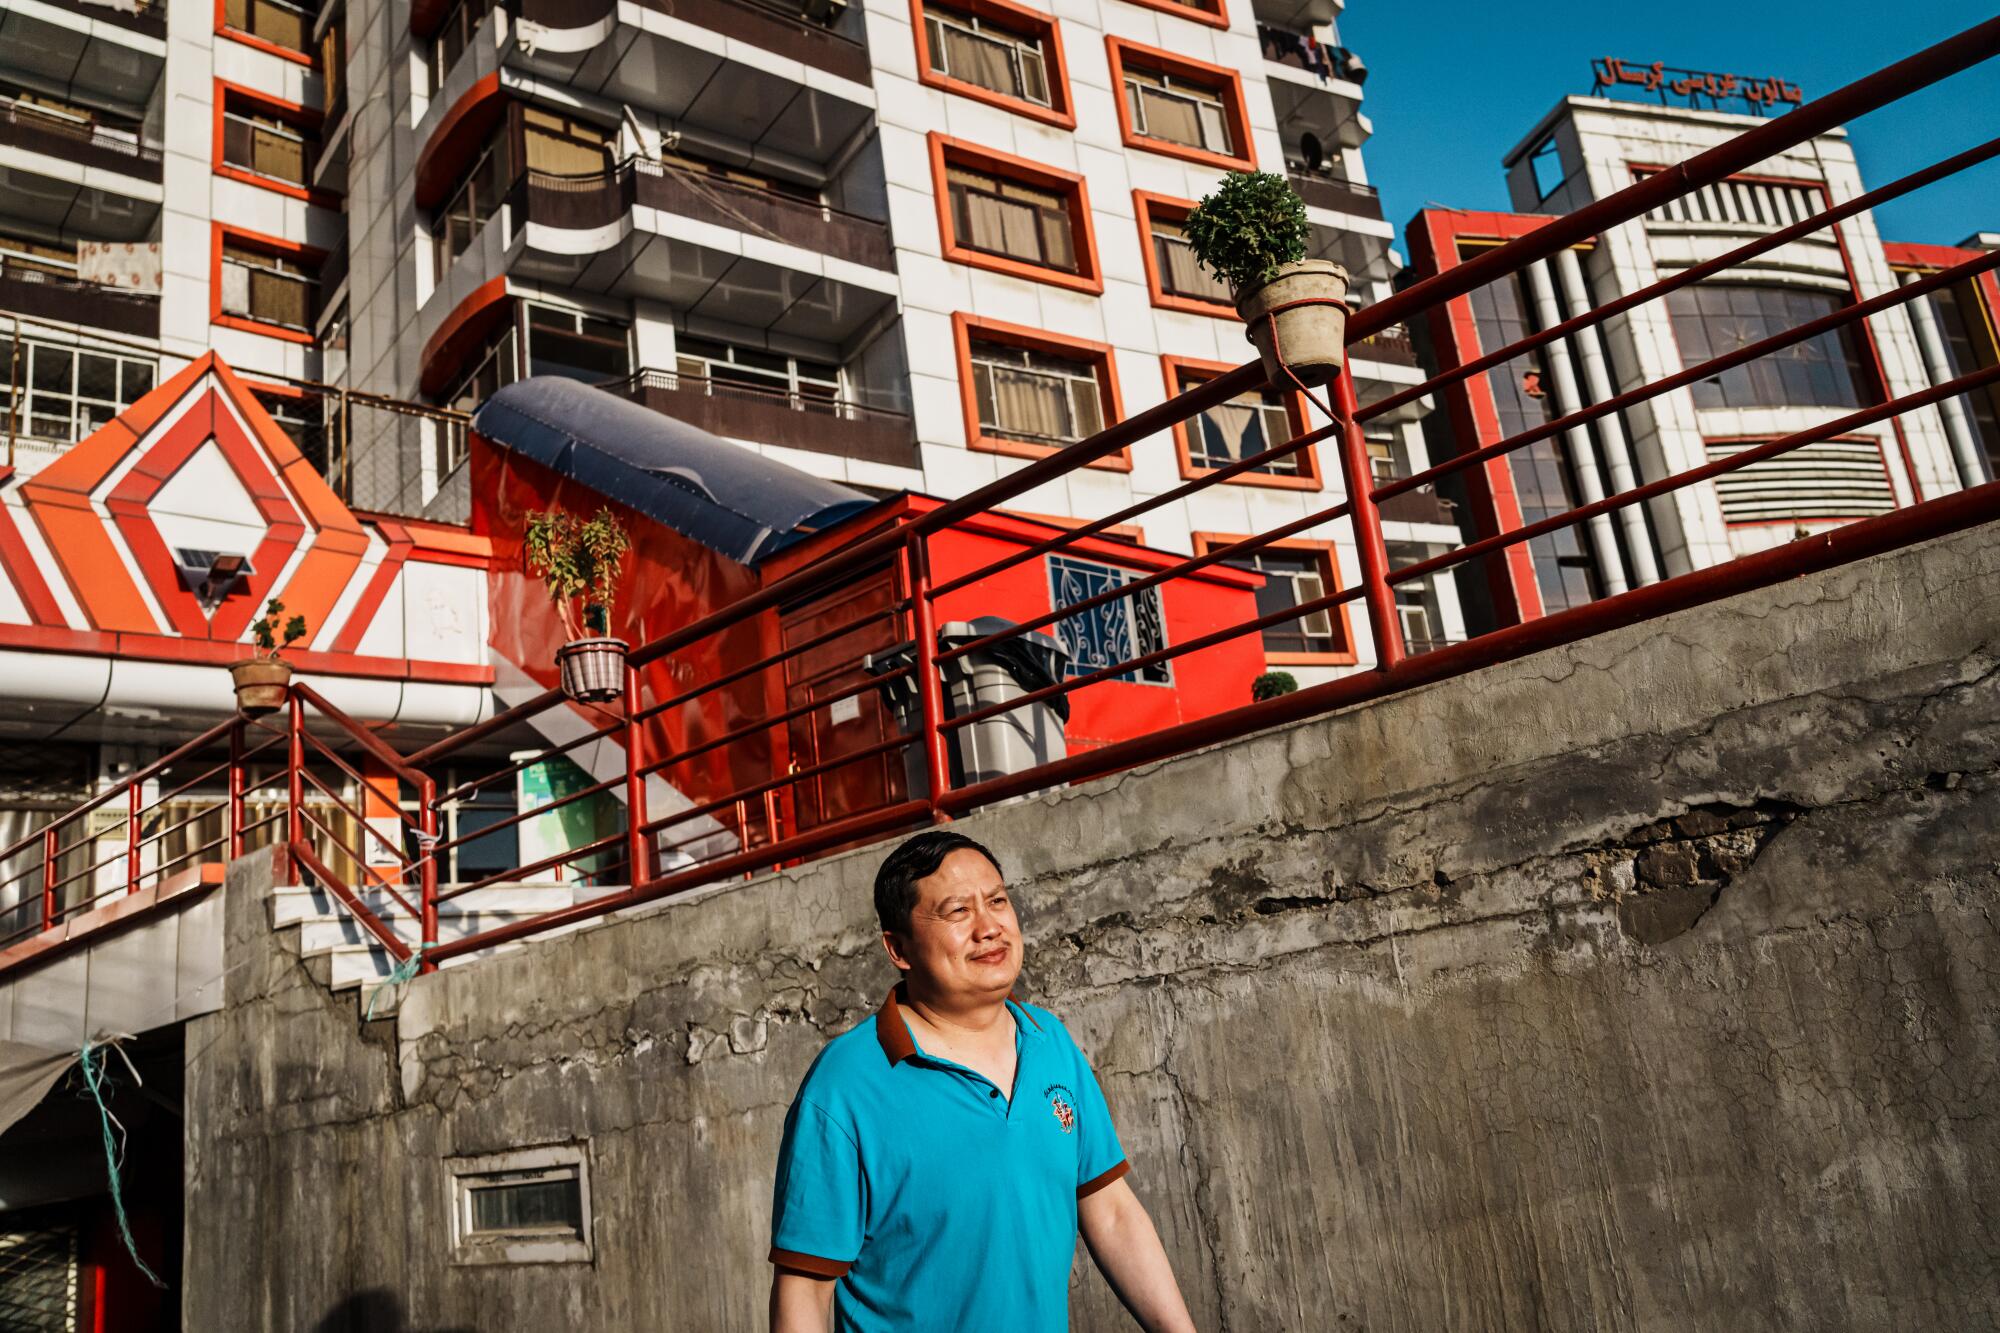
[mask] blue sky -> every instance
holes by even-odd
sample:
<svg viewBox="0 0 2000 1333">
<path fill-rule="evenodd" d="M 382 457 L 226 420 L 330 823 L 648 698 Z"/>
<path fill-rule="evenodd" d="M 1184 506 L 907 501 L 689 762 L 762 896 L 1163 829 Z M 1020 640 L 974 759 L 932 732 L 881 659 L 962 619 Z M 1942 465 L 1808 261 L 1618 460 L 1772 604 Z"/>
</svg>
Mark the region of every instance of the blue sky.
<svg viewBox="0 0 2000 1333">
<path fill-rule="evenodd" d="M 1426 204 L 1501 210 L 1509 208 L 1500 159 L 1562 95 L 1589 92 L 1592 59 L 1605 55 L 1678 67 L 1786 78 L 1812 99 L 1994 15 L 1991 0 L 1907 0 L 1890 6 L 1849 0 L 1682 0 L 1674 4 L 1548 0 L 1540 6 L 1477 4 L 1465 0 L 1352 0 L 1339 22 L 1342 38 L 1370 67 L 1364 107 L 1376 131 L 1363 149 L 1370 178 L 1381 189 L 1386 215 L 1400 230 Z M 1991 60 L 1849 125 L 1865 182 L 1872 188 L 2000 133 L 2000 60 Z M 2000 161 L 1892 201 L 1876 214 L 1887 239 L 1950 244 L 1977 230 L 2000 231 Z"/>
</svg>

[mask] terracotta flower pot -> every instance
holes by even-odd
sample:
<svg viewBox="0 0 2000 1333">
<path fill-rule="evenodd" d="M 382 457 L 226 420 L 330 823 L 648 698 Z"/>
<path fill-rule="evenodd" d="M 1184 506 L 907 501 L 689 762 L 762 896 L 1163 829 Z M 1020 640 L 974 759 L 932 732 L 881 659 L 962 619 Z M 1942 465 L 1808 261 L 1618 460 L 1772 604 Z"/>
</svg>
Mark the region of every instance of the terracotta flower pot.
<svg viewBox="0 0 2000 1333">
<path fill-rule="evenodd" d="M 571 641 L 557 652 L 561 689 L 568 698 L 580 702 L 605 702 L 623 698 L 629 645 L 625 640 L 609 637 L 595 637 Z"/>
<path fill-rule="evenodd" d="M 1348 274 L 1342 265 L 1322 260 L 1305 260 L 1280 267 L 1276 277 L 1259 288 L 1237 295 L 1237 310 L 1247 324 L 1246 337 L 1257 349 L 1274 387 L 1288 384 L 1285 366 L 1306 385 L 1324 384 L 1335 377 L 1343 364 Z"/>
<path fill-rule="evenodd" d="M 287 702 L 293 669 L 291 664 L 280 659 L 257 657 L 232 663 L 229 667 L 235 689 L 239 711 L 246 716 L 254 717 L 266 715 L 283 707 Z"/>
</svg>

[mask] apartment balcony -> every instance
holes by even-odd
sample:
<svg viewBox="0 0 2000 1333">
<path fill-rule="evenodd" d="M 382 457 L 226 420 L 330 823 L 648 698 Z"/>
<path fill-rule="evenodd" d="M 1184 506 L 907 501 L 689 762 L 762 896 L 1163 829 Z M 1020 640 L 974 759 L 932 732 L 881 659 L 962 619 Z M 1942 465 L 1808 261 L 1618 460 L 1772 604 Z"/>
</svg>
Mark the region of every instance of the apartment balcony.
<svg viewBox="0 0 2000 1333">
<path fill-rule="evenodd" d="M 8 68 L 42 85 L 66 88 L 77 100 L 143 110 L 150 101 L 165 68 L 166 0 L 140 0 L 128 11 L 85 0 L 0 0 L 0 49 Z"/>
<path fill-rule="evenodd" d="M 1253 13 L 1258 23 L 1301 30 L 1315 25 L 1335 22 L 1342 9 L 1342 0 L 1253 0 Z"/>
<path fill-rule="evenodd" d="M 1295 191 L 1308 208 L 1380 221 L 1384 219 L 1378 191 L 1372 186 L 1347 180 L 1330 174 L 1308 172 L 1288 167 L 1288 177 Z"/>
<path fill-rule="evenodd" d="M 813 162 L 827 162 L 871 121 L 874 104 L 870 58 L 865 44 L 801 18 L 797 7 L 733 0 L 520 0 L 519 29 L 505 63 L 582 91 L 655 111 L 664 117 L 750 145 Z"/>
<path fill-rule="evenodd" d="M 912 420 L 906 415 L 849 402 L 648 368 L 624 380 L 597 386 L 661 413 L 726 438 L 898 466 L 918 467 L 919 461 Z"/>
<path fill-rule="evenodd" d="M 660 300 L 682 310 L 734 324 L 839 345 L 894 302 L 898 291 L 888 226 L 884 223 L 800 199 L 638 158 L 600 175 L 576 177 L 529 172 L 510 195 L 509 211 L 523 243 L 508 272 L 543 282 L 604 294 Z"/>
<path fill-rule="evenodd" d="M 112 241 L 138 241 L 153 235 L 163 199 L 160 149 L 86 120 L 52 115 L 12 99 L 0 98 L 0 214 L 71 234 Z"/>
<path fill-rule="evenodd" d="M 1456 528 L 1455 506 L 1436 494 L 1434 487 L 1426 486 L 1400 493 L 1380 502 L 1378 507 L 1381 518 L 1386 522 L 1439 526 Z M 1391 479 L 1378 477 L 1377 485 Z"/>
<path fill-rule="evenodd" d="M 160 301 L 157 295 L 106 286 L 39 268 L 28 267 L 0 258 L 0 311 L 47 322 L 78 325 L 137 338 L 153 339 L 159 337 Z"/>
<path fill-rule="evenodd" d="M 120 174 L 157 184 L 162 181 L 162 155 L 159 147 L 143 143 L 136 135 L 115 130 L 92 121 L 50 112 L 0 95 L 0 144 L 94 169 Z"/>
</svg>

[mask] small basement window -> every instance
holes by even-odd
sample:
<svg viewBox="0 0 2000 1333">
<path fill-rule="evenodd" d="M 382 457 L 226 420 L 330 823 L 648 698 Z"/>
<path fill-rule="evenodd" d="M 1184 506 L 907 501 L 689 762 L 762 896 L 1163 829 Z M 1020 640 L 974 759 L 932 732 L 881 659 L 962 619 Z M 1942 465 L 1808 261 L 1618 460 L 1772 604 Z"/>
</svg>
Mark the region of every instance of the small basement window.
<svg viewBox="0 0 2000 1333">
<path fill-rule="evenodd" d="M 445 1163 L 451 1176 L 454 1262 L 464 1264 L 511 1264 L 592 1262 L 590 1204 L 586 1151 L 584 1145 L 570 1144 L 518 1150 L 490 1156 L 450 1159 Z"/>
</svg>

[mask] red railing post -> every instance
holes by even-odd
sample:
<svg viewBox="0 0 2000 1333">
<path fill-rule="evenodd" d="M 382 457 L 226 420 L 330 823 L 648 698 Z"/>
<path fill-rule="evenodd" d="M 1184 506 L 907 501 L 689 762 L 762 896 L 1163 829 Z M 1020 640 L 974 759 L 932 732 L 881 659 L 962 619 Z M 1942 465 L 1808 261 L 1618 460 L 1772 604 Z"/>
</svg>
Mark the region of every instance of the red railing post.
<svg viewBox="0 0 2000 1333">
<path fill-rule="evenodd" d="M 1372 494 L 1374 483 L 1362 425 L 1354 419 L 1359 406 L 1350 370 L 1343 370 L 1332 383 L 1335 405 L 1341 417 L 1341 459 L 1344 482 L 1352 508 L 1352 522 L 1371 633 L 1375 644 L 1379 669 L 1390 669 L 1404 658 L 1404 647 L 1393 592 L 1388 582 L 1388 558 L 1377 505 Z"/>
<path fill-rule="evenodd" d="M 230 730 L 230 763 L 228 771 L 227 824 L 229 858 L 233 860 L 243 856 L 244 802 L 245 781 L 244 768 L 244 724 L 240 715 Z"/>
<path fill-rule="evenodd" d="M 436 965 L 428 956 L 438 941 L 438 868 L 439 814 L 435 781 L 426 775 L 418 785 L 419 811 L 418 815 L 419 875 L 421 923 L 420 973 L 427 974 L 436 970 Z"/>
<path fill-rule="evenodd" d="M 625 696 L 625 729 L 628 883 L 635 888 L 653 877 L 651 848 L 652 836 L 646 829 L 648 819 L 645 789 L 645 756 L 643 742 L 643 721 L 638 718 L 642 708 L 639 670 L 628 665 L 626 669 Z"/>
<path fill-rule="evenodd" d="M 60 850 L 58 827 L 49 827 L 43 834 L 43 857 L 42 926 L 45 931 L 53 928 L 57 911 L 57 881 Z"/>
<path fill-rule="evenodd" d="M 946 750 L 947 738 L 940 728 L 945 715 L 938 671 L 935 617 L 931 601 L 927 551 L 924 534 L 913 526 L 906 530 L 904 561 L 913 622 L 914 655 L 913 660 L 914 680 L 920 704 L 922 744 L 928 781 L 928 802 L 934 824 L 949 821 L 942 803 L 950 784 Z"/>
<path fill-rule="evenodd" d="M 138 892 L 142 861 L 140 842 L 141 810 L 144 783 L 134 780 L 128 787 L 127 834 L 128 843 L 127 862 L 127 893 L 132 894 Z"/>
<path fill-rule="evenodd" d="M 289 843 L 304 842 L 304 825 L 302 812 L 304 801 L 304 744 L 303 699 L 295 689 L 288 698 L 289 735 L 288 758 L 288 794 L 287 839 Z"/>
</svg>

